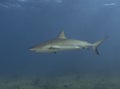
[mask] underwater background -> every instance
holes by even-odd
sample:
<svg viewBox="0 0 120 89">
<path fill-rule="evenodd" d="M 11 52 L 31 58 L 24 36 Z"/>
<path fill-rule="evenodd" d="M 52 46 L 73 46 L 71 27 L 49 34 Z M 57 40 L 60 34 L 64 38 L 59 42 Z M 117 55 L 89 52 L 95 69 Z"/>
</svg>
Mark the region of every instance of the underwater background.
<svg viewBox="0 0 120 89">
<path fill-rule="evenodd" d="M 0 89 L 120 89 L 120 4 L 119 0 L 0 0 L 0 60 Z M 94 53 L 92 49 L 88 50 L 80 50 L 59 52 L 56 54 L 38 54 L 30 52 L 29 48 L 34 45 L 47 40 L 53 39 L 57 37 L 59 32 L 64 31 L 68 38 L 71 38 L 81 40 L 85 40 L 92 43 L 97 41 L 104 37 L 108 36 L 108 39 L 99 47 L 100 55 L 99 57 Z"/>
</svg>

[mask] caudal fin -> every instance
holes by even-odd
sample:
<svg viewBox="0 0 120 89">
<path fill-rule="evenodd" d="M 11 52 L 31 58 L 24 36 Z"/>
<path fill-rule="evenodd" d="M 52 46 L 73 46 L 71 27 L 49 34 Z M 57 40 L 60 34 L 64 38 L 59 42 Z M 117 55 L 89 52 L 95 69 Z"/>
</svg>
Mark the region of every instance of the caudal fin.
<svg viewBox="0 0 120 89">
<path fill-rule="evenodd" d="M 98 55 L 100 55 L 99 50 L 98 52 L 98 47 L 102 44 L 105 39 L 109 37 L 106 37 L 98 41 L 93 44 L 93 48 L 94 52 Z"/>
</svg>

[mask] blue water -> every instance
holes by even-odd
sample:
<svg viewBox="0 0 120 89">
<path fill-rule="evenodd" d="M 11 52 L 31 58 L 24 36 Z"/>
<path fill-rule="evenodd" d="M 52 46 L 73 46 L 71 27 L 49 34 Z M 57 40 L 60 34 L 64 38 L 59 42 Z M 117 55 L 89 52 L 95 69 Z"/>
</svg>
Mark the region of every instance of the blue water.
<svg viewBox="0 0 120 89">
<path fill-rule="evenodd" d="M 117 0 L 91 0 L 93 1 L 87 0 L 2 0 L 0 3 L 0 60 L 0 77 L 16 77 L 27 76 L 38 77 L 42 76 L 46 77 L 51 76 L 71 75 L 75 74 L 86 75 L 103 75 L 112 76 L 119 75 L 120 62 L 119 58 L 120 58 L 119 50 L 120 52 L 120 40 L 119 42 L 120 34 L 119 36 L 120 30 L 120 11 L 119 13 L 120 6 L 120 2 Z M 110 37 L 99 47 L 100 55 L 99 57 L 94 53 L 92 49 L 88 50 L 69 51 L 65 52 L 60 52 L 56 54 L 37 54 L 29 52 L 28 48 L 38 43 L 51 39 L 56 38 L 58 33 L 63 30 L 64 30 L 67 37 L 81 40 L 85 40 L 90 42 L 94 42 L 106 36 Z"/>
</svg>

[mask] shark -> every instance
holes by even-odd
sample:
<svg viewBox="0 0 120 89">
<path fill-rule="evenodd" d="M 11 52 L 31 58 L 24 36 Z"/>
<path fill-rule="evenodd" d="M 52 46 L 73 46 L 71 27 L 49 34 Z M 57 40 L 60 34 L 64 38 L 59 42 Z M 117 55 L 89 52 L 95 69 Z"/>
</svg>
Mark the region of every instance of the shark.
<svg viewBox="0 0 120 89">
<path fill-rule="evenodd" d="M 74 39 L 67 38 L 64 32 L 65 31 L 61 31 L 55 39 L 50 40 L 43 42 L 42 42 L 39 44 L 33 46 L 28 49 L 31 51 L 37 53 L 56 53 L 60 51 L 71 50 L 76 50 L 85 49 L 92 48 L 97 55 L 101 55 L 100 54 L 98 50 L 98 48 L 103 42 L 106 38 L 106 37 L 93 43 L 88 42 L 86 41 Z"/>
</svg>

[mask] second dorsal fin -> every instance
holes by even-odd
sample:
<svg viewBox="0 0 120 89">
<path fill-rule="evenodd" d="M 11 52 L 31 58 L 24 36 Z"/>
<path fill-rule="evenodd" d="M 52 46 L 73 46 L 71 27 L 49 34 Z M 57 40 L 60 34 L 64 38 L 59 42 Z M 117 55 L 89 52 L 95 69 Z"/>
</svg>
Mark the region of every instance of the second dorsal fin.
<svg viewBox="0 0 120 89">
<path fill-rule="evenodd" d="M 61 31 L 58 36 L 58 39 L 66 39 L 66 37 L 64 31 Z"/>
</svg>

